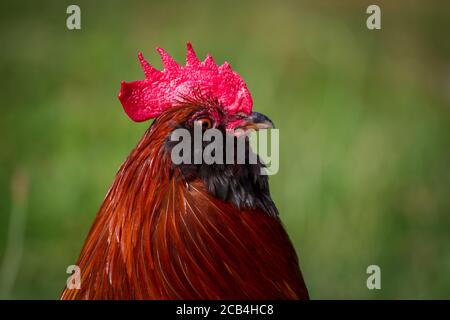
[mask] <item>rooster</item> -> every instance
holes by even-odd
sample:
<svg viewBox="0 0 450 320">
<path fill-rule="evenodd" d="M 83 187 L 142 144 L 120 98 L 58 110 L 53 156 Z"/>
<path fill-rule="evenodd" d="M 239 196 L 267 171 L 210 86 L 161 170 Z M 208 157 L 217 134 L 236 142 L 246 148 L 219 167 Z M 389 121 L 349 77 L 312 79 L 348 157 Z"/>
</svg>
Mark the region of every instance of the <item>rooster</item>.
<svg viewBox="0 0 450 320">
<path fill-rule="evenodd" d="M 165 69 L 160 71 L 148 63 L 140 52 L 138 57 L 147 79 L 128 83 L 122 82 L 119 98 L 128 116 L 135 121 L 155 120 L 120 168 L 100 208 L 77 261 L 81 273 L 79 289 L 65 288 L 60 299 L 309 299 L 308 292 L 303 279 L 295 250 L 280 220 L 277 209 L 270 195 L 267 175 L 260 174 L 263 162 L 236 164 L 174 164 L 170 156 L 174 144 L 169 138 L 175 129 L 184 128 L 192 132 L 194 124 L 205 130 L 215 128 L 226 134 L 233 134 L 233 130 L 266 129 L 274 126 L 267 116 L 252 111 L 252 99 L 244 81 L 233 71 L 228 63 L 218 66 L 209 54 L 203 62 L 198 59 L 190 43 L 187 43 L 186 66 L 180 66 L 162 49 L 158 48 Z"/>
</svg>

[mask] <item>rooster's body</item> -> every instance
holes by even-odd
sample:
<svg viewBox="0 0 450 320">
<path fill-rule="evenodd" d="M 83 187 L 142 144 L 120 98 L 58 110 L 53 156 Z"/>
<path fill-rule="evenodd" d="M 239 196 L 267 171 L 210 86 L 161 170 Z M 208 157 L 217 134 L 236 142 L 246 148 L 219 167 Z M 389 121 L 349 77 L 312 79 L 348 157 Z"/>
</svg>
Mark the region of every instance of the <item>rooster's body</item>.
<svg viewBox="0 0 450 320">
<path fill-rule="evenodd" d="M 190 164 L 174 165 L 171 159 L 171 145 L 167 138 L 176 126 L 192 130 L 192 120 L 212 118 L 215 126 L 224 132 L 228 124 L 244 117 L 224 112 L 220 103 L 213 103 L 209 100 L 198 99 L 166 110 L 159 115 L 120 169 L 99 211 L 77 262 L 81 272 L 81 289 L 65 289 L 61 299 L 308 299 L 308 294 L 299 267 L 295 251 L 280 221 L 276 207 L 270 197 L 267 176 L 258 174 L 262 164 L 232 164 L 194 165 Z"/>
</svg>

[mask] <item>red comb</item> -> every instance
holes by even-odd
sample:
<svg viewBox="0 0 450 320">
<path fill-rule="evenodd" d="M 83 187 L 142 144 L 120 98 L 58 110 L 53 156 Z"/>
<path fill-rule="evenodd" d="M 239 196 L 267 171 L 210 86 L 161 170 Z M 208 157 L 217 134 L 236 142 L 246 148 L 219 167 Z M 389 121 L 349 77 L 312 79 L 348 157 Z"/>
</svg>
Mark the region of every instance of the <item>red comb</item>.
<svg viewBox="0 0 450 320">
<path fill-rule="evenodd" d="M 245 83 L 238 74 L 233 71 L 227 62 L 220 66 L 217 65 L 209 54 L 203 62 L 199 61 L 190 43 L 187 43 L 186 66 L 180 66 L 162 48 L 157 48 L 165 68 L 161 72 L 149 64 L 140 52 L 138 58 L 147 79 L 131 82 L 122 82 L 119 98 L 127 115 L 133 120 L 139 122 L 154 118 L 178 103 L 184 98 L 195 98 L 196 92 L 203 96 L 217 100 L 226 112 L 233 114 L 239 112 L 250 113 L 252 108 L 252 99 Z"/>
</svg>

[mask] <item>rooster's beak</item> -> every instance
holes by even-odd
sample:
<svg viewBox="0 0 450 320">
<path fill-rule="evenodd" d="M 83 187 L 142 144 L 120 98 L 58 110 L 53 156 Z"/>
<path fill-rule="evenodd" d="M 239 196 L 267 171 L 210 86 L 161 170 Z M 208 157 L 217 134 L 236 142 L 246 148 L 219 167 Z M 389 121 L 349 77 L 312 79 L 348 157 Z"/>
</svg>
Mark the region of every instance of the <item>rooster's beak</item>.
<svg viewBox="0 0 450 320">
<path fill-rule="evenodd" d="M 242 123 L 240 123 L 236 129 L 240 129 L 246 131 L 251 130 L 255 130 L 257 131 L 261 129 L 271 129 L 275 128 L 274 123 L 268 117 L 263 114 L 256 112 L 252 112 L 248 117 L 244 118 Z"/>
</svg>

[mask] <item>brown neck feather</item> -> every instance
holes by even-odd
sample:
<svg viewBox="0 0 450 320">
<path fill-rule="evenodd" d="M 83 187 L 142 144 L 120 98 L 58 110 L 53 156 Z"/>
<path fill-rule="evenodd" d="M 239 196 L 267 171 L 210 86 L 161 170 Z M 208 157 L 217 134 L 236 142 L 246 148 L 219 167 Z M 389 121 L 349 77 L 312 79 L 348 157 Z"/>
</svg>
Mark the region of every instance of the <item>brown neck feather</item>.
<svg viewBox="0 0 450 320">
<path fill-rule="evenodd" d="M 174 124 L 186 118 L 192 111 L 185 108 L 156 120 L 121 167 L 102 204 L 87 238 L 77 263 L 81 271 L 81 288 L 77 290 L 64 289 L 62 299 L 293 299 L 308 297 L 298 265 L 296 254 L 278 218 L 270 216 L 260 210 L 238 210 L 232 205 L 210 196 L 201 180 L 186 182 L 177 170 L 172 171 L 170 159 L 164 151 L 163 145 Z"/>
</svg>

